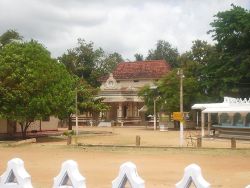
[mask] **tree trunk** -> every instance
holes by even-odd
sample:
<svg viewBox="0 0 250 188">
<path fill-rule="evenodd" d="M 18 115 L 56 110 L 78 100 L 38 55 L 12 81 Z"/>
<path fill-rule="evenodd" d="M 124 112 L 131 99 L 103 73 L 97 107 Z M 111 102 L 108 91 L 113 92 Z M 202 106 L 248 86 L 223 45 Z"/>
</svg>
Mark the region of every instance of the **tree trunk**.
<svg viewBox="0 0 250 188">
<path fill-rule="evenodd" d="M 94 126 L 97 126 L 99 122 L 99 112 L 93 112 L 92 114 L 92 118 L 94 122 L 93 123 Z"/>
<path fill-rule="evenodd" d="M 25 131 L 24 130 L 24 123 L 23 122 L 19 122 L 20 126 L 21 126 L 21 130 L 22 138 L 25 139 L 26 135 Z"/>
<path fill-rule="evenodd" d="M 68 120 L 68 130 L 72 130 L 72 126 L 71 115 L 69 115 Z"/>
<path fill-rule="evenodd" d="M 31 122 L 24 122 L 26 123 L 22 122 L 19 122 L 19 123 L 21 126 L 22 139 L 26 139 L 27 134 L 27 130 Z"/>
<path fill-rule="evenodd" d="M 26 134 L 27 136 L 26 132 L 27 134 L 27 130 L 30 124 L 31 123 L 27 122 L 26 123 L 24 130 L 24 134 L 23 139 L 26 139 Z"/>
<path fill-rule="evenodd" d="M 22 139 L 26 139 L 27 133 L 24 129 L 22 132 Z"/>
</svg>

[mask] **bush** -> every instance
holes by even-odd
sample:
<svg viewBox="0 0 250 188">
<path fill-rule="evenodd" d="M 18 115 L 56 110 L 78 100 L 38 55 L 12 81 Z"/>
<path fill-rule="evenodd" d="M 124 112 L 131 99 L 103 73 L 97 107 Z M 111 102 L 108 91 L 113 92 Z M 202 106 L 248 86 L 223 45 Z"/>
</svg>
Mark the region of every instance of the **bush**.
<svg viewBox="0 0 250 188">
<path fill-rule="evenodd" d="M 69 130 L 71 131 L 66 131 L 62 134 L 66 136 L 71 136 L 76 135 L 75 131 L 73 130 Z"/>
</svg>

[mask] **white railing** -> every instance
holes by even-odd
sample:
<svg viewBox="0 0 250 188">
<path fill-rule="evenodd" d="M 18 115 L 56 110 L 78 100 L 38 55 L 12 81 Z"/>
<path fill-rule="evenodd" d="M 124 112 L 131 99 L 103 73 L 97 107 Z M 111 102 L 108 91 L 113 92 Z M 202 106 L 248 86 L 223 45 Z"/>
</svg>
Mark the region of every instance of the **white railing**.
<svg viewBox="0 0 250 188">
<path fill-rule="evenodd" d="M 222 103 L 236 104 L 250 104 L 250 98 L 247 99 L 247 98 L 242 99 L 240 98 L 224 97 L 224 102 Z"/>
<path fill-rule="evenodd" d="M 7 168 L 0 178 L 0 188 L 33 188 L 31 181 L 31 177 L 24 167 L 24 162 L 18 158 L 14 158 L 8 162 Z M 85 177 L 81 175 L 78 168 L 78 164 L 72 160 L 68 160 L 62 164 L 60 173 L 54 178 L 53 188 L 86 188 Z M 131 162 L 126 162 L 121 165 L 118 176 L 112 181 L 112 188 L 124 188 L 127 183 L 129 184 L 131 188 L 145 188 L 145 181 L 138 175 L 136 165 Z M 201 172 L 201 168 L 195 164 L 191 164 L 185 168 L 183 178 L 177 183 L 175 185 L 176 188 L 188 188 L 193 183 L 196 188 L 210 188 L 210 184 L 204 179 Z M 249 184 L 246 188 L 250 188 Z"/>
</svg>

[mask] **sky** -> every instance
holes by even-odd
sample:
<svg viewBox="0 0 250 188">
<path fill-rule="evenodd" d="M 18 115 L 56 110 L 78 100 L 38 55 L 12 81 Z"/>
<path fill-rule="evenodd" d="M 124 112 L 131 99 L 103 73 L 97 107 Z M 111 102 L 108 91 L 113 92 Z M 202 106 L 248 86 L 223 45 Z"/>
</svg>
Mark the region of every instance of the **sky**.
<svg viewBox="0 0 250 188">
<path fill-rule="evenodd" d="M 9 29 L 14 29 L 20 33 L 27 40 L 33 39 L 37 40 L 45 46 L 51 53 L 53 57 L 57 57 L 65 53 L 68 49 L 76 47 L 78 38 L 84 39 L 88 42 L 93 41 L 96 48 L 101 47 L 108 53 L 118 52 L 122 55 L 124 59 L 134 60 L 134 54 L 137 53 L 143 54 L 146 58 L 149 49 L 155 49 L 157 40 L 163 40 L 167 41 L 181 53 L 189 50 L 192 45 L 192 41 L 199 39 L 213 43 L 212 37 L 206 33 L 211 29 L 210 24 L 214 19 L 214 15 L 218 12 L 230 9 L 232 3 L 250 10 L 250 0 L 0 0 L 0 35 Z"/>
</svg>

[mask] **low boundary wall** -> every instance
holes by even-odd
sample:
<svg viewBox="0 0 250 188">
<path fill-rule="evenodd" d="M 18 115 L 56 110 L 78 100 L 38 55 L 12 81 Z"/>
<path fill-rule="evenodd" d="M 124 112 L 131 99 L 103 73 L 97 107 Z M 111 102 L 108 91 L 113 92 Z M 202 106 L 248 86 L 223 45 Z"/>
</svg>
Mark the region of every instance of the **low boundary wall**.
<svg viewBox="0 0 250 188">
<path fill-rule="evenodd" d="M 0 180 L 0 188 L 33 188 L 30 175 L 25 169 L 23 160 L 18 158 L 14 158 L 8 162 L 6 171 L 1 175 Z M 53 188 L 86 188 L 86 179 L 79 171 L 77 162 L 72 160 L 68 160 L 62 163 L 60 173 L 53 179 Z M 137 169 L 135 164 L 131 162 L 126 162 L 121 165 L 117 177 L 112 181 L 111 186 L 113 188 L 125 188 L 126 184 L 129 184 L 131 188 L 145 188 L 145 182 L 138 174 Z M 188 188 L 192 184 L 197 188 L 210 188 L 211 186 L 209 182 L 205 180 L 201 173 L 201 169 L 198 165 L 194 164 L 189 164 L 184 170 L 183 176 L 175 185 L 176 188 Z M 250 188 L 249 184 L 246 188 Z"/>
</svg>

